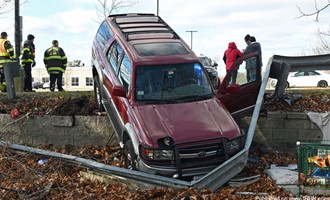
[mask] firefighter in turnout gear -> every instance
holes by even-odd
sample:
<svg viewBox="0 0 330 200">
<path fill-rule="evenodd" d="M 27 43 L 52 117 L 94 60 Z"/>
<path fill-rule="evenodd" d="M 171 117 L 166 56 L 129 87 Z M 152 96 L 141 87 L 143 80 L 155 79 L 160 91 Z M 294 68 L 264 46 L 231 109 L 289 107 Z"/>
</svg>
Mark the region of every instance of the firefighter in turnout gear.
<svg viewBox="0 0 330 200">
<path fill-rule="evenodd" d="M 50 91 L 54 92 L 55 88 L 55 82 L 57 82 L 57 88 L 59 91 L 63 91 L 62 82 L 63 73 L 65 72 L 67 65 L 67 58 L 64 51 L 60 46 L 59 48 L 59 44 L 57 40 L 53 40 L 52 43 L 52 47 L 49 48 L 45 51 L 43 60 L 46 68 L 47 68 L 48 73 L 50 76 Z"/>
<path fill-rule="evenodd" d="M 24 69 L 24 75 L 25 73 L 24 80 L 24 91 L 29 92 L 33 91 L 32 88 L 32 66 L 33 68 L 36 64 L 35 59 L 35 50 L 34 39 L 35 37 L 31 34 L 30 33 L 27 37 L 27 40 L 23 43 L 22 52 L 21 62 L 22 66 Z"/>
<path fill-rule="evenodd" d="M 8 35 L 7 34 L 6 32 L 2 32 L 1 34 L 0 45 L 0 91 L 2 92 L 6 92 L 6 85 L 4 73 L 4 69 L 3 65 L 6 63 L 12 62 L 15 60 L 15 56 L 14 49 L 9 40 L 7 40 Z"/>
</svg>

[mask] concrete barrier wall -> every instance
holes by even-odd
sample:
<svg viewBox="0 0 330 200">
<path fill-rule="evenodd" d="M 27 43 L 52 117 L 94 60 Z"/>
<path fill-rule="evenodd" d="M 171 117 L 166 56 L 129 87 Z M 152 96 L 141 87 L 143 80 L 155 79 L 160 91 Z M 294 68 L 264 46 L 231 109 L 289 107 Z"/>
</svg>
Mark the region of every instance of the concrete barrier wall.
<svg viewBox="0 0 330 200">
<path fill-rule="evenodd" d="M 322 141 L 323 138 L 323 134 L 320 128 L 308 118 L 307 114 L 303 113 L 289 112 L 285 113 L 281 112 L 268 112 L 266 117 L 260 117 L 258 123 L 260 129 L 262 133 L 266 139 L 269 145 L 275 150 L 283 152 L 297 152 L 296 141 Z"/>
<path fill-rule="evenodd" d="M 43 116 L 20 116 L 15 119 L 11 119 L 9 114 L 0 114 L 0 140 L 4 140 L 20 144 L 24 144 L 32 146 L 51 144 L 55 146 L 61 146 L 67 144 L 78 146 L 93 145 L 112 145 L 117 143 L 115 135 L 107 116 L 51 116 L 47 115 Z M 297 152 L 296 141 L 317 140 L 322 140 L 323 136 L 322 132 L 315 123 L 311 122 L 306 113 L 294 113 L 268 112 L 267 117 L 260 117 L 258 124 L 261 132 L 269 146 L 274 150 L 284 152 Z"/>
<path fill-rule="evenodd" d="M 0 140 L 10 141 L 10 142 L 32 146 L 52 144 L 55 146 L 61 146 L 66 144 L 78 146 L 93 145 L 112 145 L 117 143 L 115 135 L 107 116 L 52 116 L 48 115 L 42 116 L 19 116 L 15 119 L 11 119 L 9 114 L 0 114 Z"/>
</svg>

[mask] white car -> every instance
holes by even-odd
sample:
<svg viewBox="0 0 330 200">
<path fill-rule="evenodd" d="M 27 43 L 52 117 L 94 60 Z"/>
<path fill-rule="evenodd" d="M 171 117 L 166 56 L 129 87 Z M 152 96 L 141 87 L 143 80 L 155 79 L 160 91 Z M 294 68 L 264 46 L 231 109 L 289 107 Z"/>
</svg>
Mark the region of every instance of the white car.
<svg viewBox="0 0 330 200">
<path fill-rule="evenodd" d="M 42 86 L 43 89 L 49 89 L 50 87 L 50 81 L 46 82 L 44 82 Z"/>
<path fill-rule="evenodd" d="M 325 88 L 329 86 L 330 80 L 330 74 L 323 72 L 325 71 L 309 70 L 304 70 L 300 71 L 294 72 L 289 73 L 286 87 L 320 87 Z M 278 80 L 274 79 L 270 83 L 272 87 L 276 86 L 277 81 Z"/>
</svg>

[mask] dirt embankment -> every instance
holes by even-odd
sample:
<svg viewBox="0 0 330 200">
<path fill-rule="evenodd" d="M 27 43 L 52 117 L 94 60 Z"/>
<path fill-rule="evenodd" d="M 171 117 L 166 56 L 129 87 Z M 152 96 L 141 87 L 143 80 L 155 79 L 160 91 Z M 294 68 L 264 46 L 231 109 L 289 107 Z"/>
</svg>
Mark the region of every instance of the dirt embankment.
<svg viewBox="0 0 330 200">
<path fill-rule="evenodd" d="M 91 90 L 87 92 L 40 92 L 18 93 L 16 94 L 16 98 L 12 99 L 8 99 L 6 93 L 0 93 L 0 114 L 9 114 L 15 109 L 21 114 L 25 114 L 29 113 L 33 115 L 60 115 L 64 116 L 77 115 L 94 115 L 97 110 L 96 105 L 94 99 L 94 94 Z"/>
</svg>

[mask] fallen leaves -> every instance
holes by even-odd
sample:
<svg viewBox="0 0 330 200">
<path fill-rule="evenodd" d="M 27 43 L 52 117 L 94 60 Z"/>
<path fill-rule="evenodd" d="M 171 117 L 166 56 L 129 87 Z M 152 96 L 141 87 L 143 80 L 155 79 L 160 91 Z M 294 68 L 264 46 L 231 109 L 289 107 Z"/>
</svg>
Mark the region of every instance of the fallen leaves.
<svg viewBox="0 0 330 200">
<path fill-rule="evenodd" d="M 266 99 L 262 106 L 261 110 L 261 114 L 264 114 L 269 111 L 295 112 L 306 112 L 304 111 L 318 112 L 323 113 L 321 112 L 326 112 L 330 111 L 330 94 L 328 90 L 312 90 L 310 91 L 304 91 L 302 94 L 302 98 L 298 99 L 298 100 L 293 102 L 291 105 L 282 99 Z M 292 93 L 288 96 L 293 95 L 297 95 L 296 93 Z"/>
<path fill-rule="evenodd" d="M 124 185 L 114 184 L 107 185 L 96 181 L 92 181 L 85 179 L 80 175 L 80 171 L 85 171 L 85 169 L 57 159 L 43 157 L 29 153 L 11 150 L 3 148 L 0 153 L 0 199 L 39 199 L 42 195 L 46 199 L 138 199 L 151 199 L 155 200 L 162 199 L 197 199 L 195 200 L 212 199 L 218 200 L 227 199 L 255 199 L 258 194 L 266 193 L 273 196 L 280 197 L 287 197 L 291 195 L 280 188 L 263 172 L 263 169 L 274 161 L 280 164 L 288 160 L 296 162 L 296 155 L 292 154 L 283 154 L 275 153 L 262 155 L 255 152 L 254 156 L 260 157 L 260 162 L 256 164 L 249 163 L 243 171 L 243 175 L 250 175 L 261 174 L 261 179 L 250 185 L 239 187 L 232 187 L 225 185 L 217 191 L 199 190 L 192 188 L 177 189 L 173 188 L 161 188 L 157 187 L 146 190 L 137 189 L 133 191 Z M 100 147 L 96 146 L 86 147 L 75 147 L 67 145 L 57 148 L 50 145 L 38 147 L 45 149 L 68 154 L 87 158 L 112 165 L 123 166 L 121 155 L 121 150 L 119 146 L 113 146 Z M 40 164 L 37 162 L 46 158 L 47 162 Z M 239 193 L 247 194 L 251 195 L 243 195 Z"/>
</svg>

